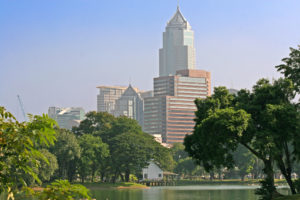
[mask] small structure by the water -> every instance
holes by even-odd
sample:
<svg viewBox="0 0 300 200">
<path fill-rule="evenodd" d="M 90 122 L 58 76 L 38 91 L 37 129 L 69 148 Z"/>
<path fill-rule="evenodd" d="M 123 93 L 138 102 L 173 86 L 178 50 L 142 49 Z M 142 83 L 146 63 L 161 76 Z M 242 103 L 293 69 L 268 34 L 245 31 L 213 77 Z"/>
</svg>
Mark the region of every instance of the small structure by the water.
<svg viewBox="0 0 300 200">
<path fill-rule="evenodd" d="M 160 181 L 158 180 L 163 180 L 163 170 L 156 164 L 152 161 L 150 161 L 148 166 L 147 167 L 142 169 L 143 177 L 142 181 L 149 180 L 155 180 Z"/>
</svg>

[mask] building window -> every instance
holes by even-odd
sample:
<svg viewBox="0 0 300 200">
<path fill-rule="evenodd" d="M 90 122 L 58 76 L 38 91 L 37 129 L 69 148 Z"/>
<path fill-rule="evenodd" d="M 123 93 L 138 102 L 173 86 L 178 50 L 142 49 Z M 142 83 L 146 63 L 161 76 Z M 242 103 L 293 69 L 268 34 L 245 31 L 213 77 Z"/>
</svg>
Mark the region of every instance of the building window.
<svg viewBox="0 0 300 200">
<path fill-rule="evenodd" d="M 148 178 L 148 174 L 145 173 L 144 175 L 144 179 L 147 179 Z"/>
<path fill-rule="evenodd" d="M 159 179 L 162 175 L 160 174 L 158 174 Z"/>
</svg>

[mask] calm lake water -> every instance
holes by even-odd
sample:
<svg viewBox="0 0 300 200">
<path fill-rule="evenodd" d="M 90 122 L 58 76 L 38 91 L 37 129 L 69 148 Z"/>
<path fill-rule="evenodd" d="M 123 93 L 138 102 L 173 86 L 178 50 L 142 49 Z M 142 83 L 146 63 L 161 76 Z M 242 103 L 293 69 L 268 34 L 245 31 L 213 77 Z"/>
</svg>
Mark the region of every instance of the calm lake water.
<svg viewBox="0 0 300 200">
<path fill-rule="evenodd" d="M 256 188 L 260 186 L 231 185 L 202 185 L 200 186 L 174 186 L 152 187 L 148 189 L 110 189 L 92 190 L 93 197 L 99 200 L 257 200 L 258 198 L 254 193 Z M 280 193 L 284 194 L 288 194 L 288 187 L 278 187 Z"/>
</svg>

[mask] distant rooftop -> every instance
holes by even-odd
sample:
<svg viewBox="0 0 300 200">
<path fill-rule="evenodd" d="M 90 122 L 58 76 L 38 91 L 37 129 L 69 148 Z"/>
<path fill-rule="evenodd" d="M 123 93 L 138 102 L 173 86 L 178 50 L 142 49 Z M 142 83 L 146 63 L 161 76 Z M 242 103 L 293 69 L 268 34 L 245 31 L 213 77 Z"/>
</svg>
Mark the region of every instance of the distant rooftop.
<svg viewBox="0 0 300 200">
<path fill-rule="evenodd" d="M 105 88 L 110 89 L 120 89 L 125 90 L 130 86 L 98 86 L 95 88 L 103 89 L 107 89 Z M 144 91 L 137 89 L 139 88 L 133 87 L 133 89 L 137 92 L 144 92 Z"/>
</svg>

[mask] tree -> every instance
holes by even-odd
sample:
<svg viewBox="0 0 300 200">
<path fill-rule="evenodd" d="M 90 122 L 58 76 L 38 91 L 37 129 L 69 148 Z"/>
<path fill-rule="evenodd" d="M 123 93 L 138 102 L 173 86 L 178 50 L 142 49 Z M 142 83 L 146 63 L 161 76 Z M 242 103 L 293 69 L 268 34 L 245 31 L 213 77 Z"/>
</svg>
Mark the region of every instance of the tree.
<svg viewBox="0 0 300 200">
<path fill-rule="evenodd" d="M 63 129 L 56 129 L 57 133 L 57 141 L 54 146 L 50 148 L 50 152 L 54 154 L 57 158 L 58 166 L 59 166 L 58 171 L 58 177 L 63 179 L 66 178 L 71 182 L 72 182 L 77 170 L 77 164 L 80 157 L 80 147 L 78 143 L 77 139 L 73 133 L 67 130 Z"/>
<path fill-rule="evenodd" d="M 193 172 L 196 170 L 197 166 L 192 159 L 193 158 L 188 157 L 186 158 L 180 159 L 174 170 L 177 173 L 183 175 L 193 175 Z"/>
<path fill-rule="evenodd" d="M 113 138 L 121 134 L 126 133 L 142 133 L 142 129 L 141 127 L 136 120 L 129 118 L 125 116 L 120 116 L 111 121 L 110 127 L 112 128 L 105 130 L 106 131 L 100 130 L 99 132 L 95 132 L 95 134 L 101 137 L 103 141 L 104 142 L 110 145 Z"/>
<path fill-rule="evenodd" d="M 282 173 L 286 173 L 286 178 L 293 193 L 293 183 L 289 180 L 290 164 L 295 156 L 287 144 L 297 145 L 298 124 L 294 121 L 299 117 L 295 106 L 290 101 L 293 96 L 293 92 L 290 81 L 284 79 L 280 79 L 271 84 L 267 79 L 260 79 L 253 88 L 253 93 L 246 90 L 242 90 L 235 96 L 229 94 L 225 87 L 216 88 L 213 96 L 203 100 L 196 100 L 197 109 L 196 116 L 196 124 L 195 129 L 192 135 L 186 136 L 184 143 L 187 151 L 198 163 L 203 165 L 206 170 L 212 170 L 216 168 L 226 167 L 230 168 L 234 167 L 233 152 L 237 149 L 238 145 L 242 145 L 264 162 L 264 172 L 266 175 L 266 184 L 271 198 L 276 190 L 274 184 L 274 179 L 273 162 L 280 164 Z"/>
<path fill-rule="evenodd" d="M 234 153 L 233 155 L 235 166 L 238 167 L 238 171 L 242 181 L 244 181 L 244 177 L 252 171 L 255 163 L 255 156 L 247 149 L 244 146 L 240 145 L 239 145 L 237 149 Z"/>
<path fill-rule="evenodd" d="M 148 134 L 145 135 L 148 137 L 148 141 L 147 143 L 151 146 L 152 150 L 151 151 L 153 155 L 152 156 L 153 160 L 154 158 L 155 163 L 159 165 L 161 169 L 168 171 L 172 171 L 174 168 L 176 164 L 176 163 L 173 158 L 173 156 L 171 150 L 161 145 L 161 144 L 154 140 L 154 138 Z"/>
<path fill-rule="evenodd" d="M 56 156 L 51 153 L 46 149 L 41 149 L 40 152 L 47 158 L 48 162 L 43 161 L 45 160 L 40 160 L 40 166 L 38 174 L 39 177 L 42 182 L 46 182 L 49 181 L 54 174 L 54 172 L 58 169 L 58 165 L 57 161 Z"/>
<path fill-rule="evenodd" d="M 61 199 L 65 200 L 86 199 L 91 199 L 88 189 L 81 185 L 75 184 L 71 184 L 66 180 L 56 180 L 44 189 L 40 191 L 35 191 L 29 188 L 27 188 L 27 196 L 32 197 L 35 199 L 42 200 L 46 200 L 44 199 L 51 200 L 57 200 Z"/>
<path fill-rule="evenodd" d="M 103 163 L 108 156 L 109 156 L 109 152 L 108 145 L 102 142 L 101 138 L 99 137 L 94 136 L 90 134 L 85 134 L 79 138 L 79 142 L 81 149 L 81 155 L 79 163 L 79 173 L 83 183 L 85 178 L 90 172 L 91 177 L 92 177 L 91 181 L 94 182 L 94 178 L 97 171 Z"/>
<path fill-rule="evenodd" d="M 183 144 L 179 143 L 175 143 L 171 148 L 171 150 L 173 157 L 174 161 L 178 162 L 182 159 L 186 159 L 188 157 L 188 153 L 184 150 L 185 148 Z"/>
<path fill-rule="evenodd" d="M 74 127 L 72 131 L 75 135 L 80 136 L 86 134 L 92 134 L 97 132 L 97 135 L 101 135 L 101 133 L 104 133 L 111 129 L 112 122 L 115 120 L 115 117 L 112 115 L 106 112 L 97 112 L 93 111 L 86 114 L 86 118 L 82 121 L 78 127 Z"/>
<path fill-rule="evenodd" d="M 114 172 L 115 170 L 114 176 L 116 177 L 119 173 L 124 172 L 125 174 L 125 181 L 128 182 L 129 180 L 130 173 L 139 171 L 148 164 L 148 161 L 152 158 L 151 147 L 147 141 L 148 141 L 144 135 L 145 133 L 132 133 L 123 133 L 117 136 L 112 139 L 110 148 L 112 161 L 114 166 Z"/>
<path fill-rule="evenodd" d="M 268 170 L 271 174 L 271 169 L 267 170 L 265 159 L 262 159 L 262 155 L 271 161 L 275 161 L 279 169 L 286 179 L 294 195 L 296 193 L 294 185 L 291 179 L 292 167 L 294 161 L 299 154 L 296 150 L 299 143 L 299 114 L 297 110 L 297 106 L 290 101 L 295 97 L 294 88 L 291 81 L 287 79 L 282 79 L 276 80 L 272 85 L 267 79 L 260 79 L 253 88 L 253 93 L 251 94 L 247 91 L 244 90 L 240 92 L 236 99 L 236 106 L 245 110 L 252 115 L 252 125 L 247 132 L 255 139 L 254 148 L 260 149 L 260 159 L 264 160 L 265 166 L 264 171 Z"/>
<path fill-rule="evenodd" d="M 278 66 L 276 66 L 277 70 L 281 72 L 287 78 L 293 81 L 293 86 L 294 84 L 295 91 L 300 92 L 300 45 L 298 49 L 290 48 L 291 53 L 290 53 L 288 58 L 284 58 L 282 61 L 286 64 L 282 64 Z"/>
<path fill-rule="evenodd" d="M 36 148 L 36 145 L 44 145 L 48 146 L 54 143 L 56 134 L 53 128 L 55 121 L 51 119 L 46 115 L 40 116 L 35 116 L 29 115 L 30 121 L 28 122 L 18 122 L 12 114 L 6 111 L 4 107 L 0 107 L 0 173 L 0 193 L 5 191 L 9 194 L 7 198 L 13 197 L 13 193 L 17 190 L 20 185 L 25 185 L 24 173 L 31 175 L 35 180 L 40 181 L 33 168 L 29 166 L 39 167 L 39 163 L 38 159 L 42 159 L 48 162 L 44 155 Z"/>
</svg>

